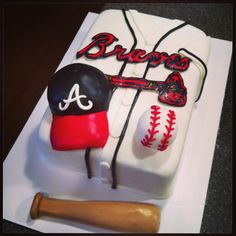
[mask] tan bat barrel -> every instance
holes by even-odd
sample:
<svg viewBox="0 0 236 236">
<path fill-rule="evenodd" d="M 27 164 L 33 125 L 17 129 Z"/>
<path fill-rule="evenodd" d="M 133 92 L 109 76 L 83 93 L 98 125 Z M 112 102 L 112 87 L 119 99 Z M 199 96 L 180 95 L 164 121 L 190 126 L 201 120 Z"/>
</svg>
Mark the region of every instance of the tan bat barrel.
<svg viewBox="0 0 236 236">
<path fill-rule="evenodd" d="M 118 231 L 129 232 L 149 232 L 151 233 L 158 232 L 160 223 L 160 210 L 157 206 L 150 204 L 146 203 L 132 202 L 110 201 L 82 201 L 66 200 L 56 199 L 45 197 L 42 193 L 38 192 L 35 196 L 32 204 L 30 214 L 32 219 L 36 219 L 42 216 L 47 216 L 79 222 L 86 224 Z"/>
</svg>

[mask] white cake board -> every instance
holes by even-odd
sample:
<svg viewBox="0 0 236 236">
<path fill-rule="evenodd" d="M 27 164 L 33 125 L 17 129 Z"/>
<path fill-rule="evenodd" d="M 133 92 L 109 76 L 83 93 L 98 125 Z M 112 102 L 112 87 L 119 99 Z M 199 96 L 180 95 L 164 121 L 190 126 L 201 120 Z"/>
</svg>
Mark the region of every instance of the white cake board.
<svg viewBox="0 0 236 236">
<path fill-rule="evenodd" d="M 202 219 L 210 174 L 221 113 L 231 57 L 232 51 L 232 42 L 212 38 L 208 67 L 208 74 L 202 96 L 200 100 L 195 106 L 192 116 L 182 157 L 178 172 L 174 193 L 172 197 L 166 200 L 159 200 L 151 199 L 136 192 L 120 187 L 116 190 L 111 189 L 110 185 L 105 185 L 93 179 L 89 180 L 83 175 L 76 172 L 62 170 L 48 165 L 39 159 L 37 153 L 37 131 L 42 117 L 48 105 L 45 90 L 43 94 L 4 162 L 3 169 L 3 218 L 16 223 L 41 232 L 50 233 L 93 233 L 112 232 L 107 230 L 68 221 L 48 218 L 43 218 L 32 221 L 29 215 L 32 200 L 36 192 L 41 191 L 48 192 L 51 197 L 74 199 L 136 201 L 148 202 L 161 206 L 161 218 L 160 233 L 199 233 Z M 81 27 L 60 64 L 57 70 L 66 65 L 71 63 L 80 44 L 90 27 L 98 15 L 94 13 L 88 13 Z"/>
</svg>

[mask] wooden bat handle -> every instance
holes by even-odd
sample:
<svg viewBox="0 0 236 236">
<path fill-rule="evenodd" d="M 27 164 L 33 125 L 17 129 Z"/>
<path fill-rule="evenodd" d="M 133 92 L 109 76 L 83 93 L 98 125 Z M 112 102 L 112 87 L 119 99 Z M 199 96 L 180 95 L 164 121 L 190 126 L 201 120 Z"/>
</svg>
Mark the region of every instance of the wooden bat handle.
<svg viewBox="0 0 236 236">
<path fill-rule="evenodd" d="M 160 209 L 152 204 L 135 202 L 104 201 L 80 201 L 68 200 L 54 199 L 44 196 L 42 193 L 38 192 L 35 196 L 32 204 L 30 214 L 32 219 L 36 219 L 42 216 L 47 216 L 76 221 L 79 222 L 99 227 L 106 228 L 119 231 L 132 232 L 158 232 L 160 223 Z"/>
</svg>

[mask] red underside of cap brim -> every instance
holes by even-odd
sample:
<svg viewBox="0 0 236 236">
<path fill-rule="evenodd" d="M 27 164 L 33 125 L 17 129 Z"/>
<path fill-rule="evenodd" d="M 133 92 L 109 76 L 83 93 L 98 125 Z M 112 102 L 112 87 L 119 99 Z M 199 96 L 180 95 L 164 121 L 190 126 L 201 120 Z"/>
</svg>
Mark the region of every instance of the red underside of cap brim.
<svg viewBox="0 0 236 236">
<path fill-rule="evenodd" d="M 59 116 L 53 114 L 51 127 L 50 138 L 53 149 L 58 150 L 71 150 L 91 148 L 97 148 L 102 147 L 105 145 L 109 135 L 109 131 L 107 115 L 107 111 L 100 112 L 84 115 L 75 115 Z"/>
</svg>

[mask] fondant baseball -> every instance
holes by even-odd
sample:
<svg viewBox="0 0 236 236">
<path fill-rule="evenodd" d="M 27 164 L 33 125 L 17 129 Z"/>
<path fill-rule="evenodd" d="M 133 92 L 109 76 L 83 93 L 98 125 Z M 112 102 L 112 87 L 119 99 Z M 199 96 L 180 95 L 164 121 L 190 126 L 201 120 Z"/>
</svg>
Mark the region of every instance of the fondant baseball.
<svg viewBox="0 0 236 236">
<path fill-rule="evenodd" d="M 174 140 L 176 136 L 177 130 L 176 115 L 174 111 L 157 105 L 152 105 L 148 110 L 143 113 L 138 122 L 136 133 L 137 141 L 138 139 L 139 144 L 143 146 L 143 147 L 155 149 L 161 151 L 165 151 L 168 147 Z"/>
</svg>

